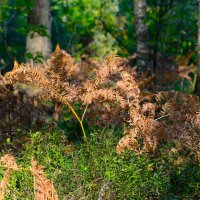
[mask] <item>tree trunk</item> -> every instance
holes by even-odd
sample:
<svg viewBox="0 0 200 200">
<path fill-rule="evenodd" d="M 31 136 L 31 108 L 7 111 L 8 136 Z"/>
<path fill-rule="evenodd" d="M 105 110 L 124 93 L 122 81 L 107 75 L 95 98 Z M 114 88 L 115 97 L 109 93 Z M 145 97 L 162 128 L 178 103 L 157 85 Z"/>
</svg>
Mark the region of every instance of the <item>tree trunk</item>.
<svg viewBox="0 0 200 200">
<path fill-rule="evenodd" d="M 34 5 L 33 6 L 32 10 L 29 12 L 28 17 L 28 24 L 32 26 L 33 27 L 41 27 L 46 28 L 46 32 L 44 35 L 38 34 L 40 33 L 33 31 L 35 30 L 31 31 L 27 34 L 26 47 L 27 53 L 31 53 L 34 57 L 38 55 L 42 55 L 44 59 L 46 59 L 51 51 L 51 42 L 50 38 L 51 34 L 51 19 L 50 4 L 50 0 L 33 0 Z"/>
<path fill-rule="evenodd" d="M 197 79 L 195 91 L 200 97 L 200 0 L 198 0 L 198 8 L 199 12 L 198 17 L 198 36 L 197 51 L 198 60 L 197 67 Z"/>
<path fill-rule="evenodd" d="M 145 23 L 146 13 L 147 7 L 146 0 L 134 0 L 134 11 L 136 24 L 136 28 L 137 46 L 137 67 L 140 69 L 147 70 L 152 72 L 151 62 L 150 57 L 150 51 L 149 36 L 148 27 Z"/>
</svg>

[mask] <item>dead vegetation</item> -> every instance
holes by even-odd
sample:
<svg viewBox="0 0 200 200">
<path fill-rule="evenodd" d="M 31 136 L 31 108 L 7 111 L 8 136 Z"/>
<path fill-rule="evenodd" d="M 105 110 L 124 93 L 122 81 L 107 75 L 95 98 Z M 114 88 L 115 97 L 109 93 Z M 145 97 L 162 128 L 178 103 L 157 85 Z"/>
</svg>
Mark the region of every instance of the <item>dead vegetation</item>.
<svg viewBox="0 0 200 200">
<path fill-rule="evenodd" d="M 140 88 L 144 88 L 152 78 L 151 76 L 143 81 L 135 78 L 133 70 L 127 68 L 127 61 L 123 59 L 113 55 L 106 56 L 102 62 L 84 61 L 84 65 L 79 64 L 75 64 L 71 56 L 57 46 L 48 65 L 40 65 L 32 67 L 30 64 L 19 64 L 16 62 L 12 71 L 5 74 L 1 79 L 2 90 L 1 97 L 7 98 L 7 88 L 16 86 L 16 84 L 24 84 L 38 88 L 34 94 L 41 99 L 47 99 L 56 102 L 58 106 L 58 116 L 63 104 L 68 106 L 82 127 L 85 142 L 88 148 L 87 140 L 82 122 L 85 118 L 91 125 L 106 126 L 104 125 L 124 126 L 124 136 L 119 142 L 116 148 L 117 152 L 121 153 L 127 148 L 132 150 L 139 154 L 143 152 L 155 152 L 160 141 L 180 143 L 184 147 L 188 148 L 197 160 L 200 160 L 200 113 L 199 99 L 195 96 L 180 93 L 172 91 L 170 92 L 160 92 L 147 99 L 143 98 Z M 77 102 L 81 102 L 81 107 L 83 116 L 78 116 L 72 106 Z M 86 65 L 89 70 L 82 69 Z"/>
<path fill-rule="evenodd" d="M 8 154 L 7 154 L 3 156 L 0 161 L 2 166 L 7 169 L 6 170 L 6 171 L 4 176 L 0 184 L 0 200 L 3 200 L 5 196 L 8 185 L 9 180 L 11 176 L 11 172 L 18 169 L 18 167 L 16 163 L 15 158 Z"/>
<path fill-rule="evenodd" d="M 58 200 L 58 196 L 56 191 L 53 185 L 53 182 L 47 179 L 47 178 L 43 170 L 44 167 L 42 166 L 38 166 L 37 162 L 33 157 L 31 163 L 30 171 L 33 176 L 34 180 L 34 189 L 35 199 L 38 200 Z M 6 171 L 2 180 L 0 184 L 0 200 L 4 200 L 6 195 L 6 192 L 8 188 L 9 179 L 12 178 L 11 175 L 12 171 L 16 170 L 23 171 L 23 169 L 22 168 L 17 166 L 16 162 L 14 157 L 9 154 L 7 154 L 2 157 L 1 158 L 0 162 L 2 167 L 6 168 Z"/>
</svg>

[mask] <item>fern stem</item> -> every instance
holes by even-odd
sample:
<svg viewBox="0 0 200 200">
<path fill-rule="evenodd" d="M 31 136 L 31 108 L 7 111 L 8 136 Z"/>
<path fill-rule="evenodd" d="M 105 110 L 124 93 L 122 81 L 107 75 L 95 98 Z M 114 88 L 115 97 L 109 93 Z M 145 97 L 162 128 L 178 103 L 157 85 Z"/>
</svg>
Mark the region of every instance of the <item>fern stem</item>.
<svg viewBox="0 0 200 200">
<path fill-rule="evenodd" d="M 90 158 L 91 164 L 91 165 L 93 172 L 94 177 L 96 177 L 96 172 L 95 163 L 92 155 L 91 154 L 90 148 L 89 145 L 86 134 L 82 121 L 82 120 L 78 115 L 74 109 L 69 102 L 65 99 L 58 93 L 54 91 L 54 95 L 55 93 L 57 97 L 57 101 L 58 100 L 67 106 L 68 106 L 68 107 L 74 115 L 78 121 L 81 127 L 83 135 L 84 142 L 86 146 L 87 151 Z"/>
<path fill-rule="evenodd" d="M 82 121 L 74 109 L 69 102 L 65 99 L 58 93 L 55 91 L 54 92 L 55 96 L 57 97 L 56 99 L 65 104 L 71 111 L 75 117 L 78 121 L 81 127 L 83 135 L 84 140 L 88 153 L 90 153 L 89 145 L 86 134 Z"/>
</svg>

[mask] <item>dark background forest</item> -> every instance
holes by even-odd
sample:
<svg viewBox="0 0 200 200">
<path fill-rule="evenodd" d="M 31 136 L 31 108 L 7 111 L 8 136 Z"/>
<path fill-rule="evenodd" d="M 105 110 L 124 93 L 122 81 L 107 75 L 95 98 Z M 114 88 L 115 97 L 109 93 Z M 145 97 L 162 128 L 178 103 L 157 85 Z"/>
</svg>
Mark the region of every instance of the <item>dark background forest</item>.
<svg viewBox="0 0 200 200">
<path fill-rule="evenodd" d="M 42 36 L 48 36 L 51 44 L 51 51 L 58 44 L 69 53 L 79 59 L 85 54 L 91 57 L 96 57 L 101 58 L 107 54 L 114 52 L 121 56 L 128 57 L 136 53 L 137 49 L 136 18 L 134 12 L 134 4 L 132 0 L 121 0 L 115 1 L 107 0 L 103 1 L 97 0 L 93 1 L 87 0 L 63 1 L 52 1 L 46 4 L 41 1 L 38 5 L 40 12 L 48 12 L 49 20 L 45 22 L 35 19 L 31 19 L 34 4 L 32 1 L 15 0 L 1 1 L 0 35 L 1 57 L 1 68 L 6 72 L 13 64 L 13 58 L 15 58 L 20 62 L 24 61 L 32 56 L 30 51 L 26 47 L 26 39 L 29 32 L 36 32 Z M 152 65 L 159 65 L 164 58 L 172 58 L 175 63 L 175 58 L 180 57 L 190 57 L 192 62 L 197 63 L 196 56 L 198 36 L 198 0 L 167 0 L 163 1 L 159 0 L 147 0 L 146 14 L 143 16 L 144 22 L 148 27 L 150 54 Z M 40 59 L 39 55 L 38 57 L 33 59 Z M 44 8 L 40 7 L 43 4 Z"/>
</svg>

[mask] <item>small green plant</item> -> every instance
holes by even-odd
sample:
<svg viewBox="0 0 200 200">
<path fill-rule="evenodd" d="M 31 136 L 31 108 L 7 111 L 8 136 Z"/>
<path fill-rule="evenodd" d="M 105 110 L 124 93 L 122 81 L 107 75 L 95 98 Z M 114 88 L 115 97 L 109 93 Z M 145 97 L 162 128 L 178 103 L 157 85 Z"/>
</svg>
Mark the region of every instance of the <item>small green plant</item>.
<svg viewBox="0 0 200 200">
<path fill-rule="evenodd" d="M 94 159 L 96 170 L 96 177 L 93 176 L 90 159 L 84 144 L 77 143 L 72 143 L 67 140 L 67 133 L 56 130 L 50 133 L 44 133 L 38 132 L 30 134 L 30 142 L 26 144 L 24 150 L 19 153 L 16 163 L 20 163 L 23 168 L 28 168 L 30 165 L 30 160 L 33 156 L 37 159 L 39 164 L 45 166 L 44 170 L 49 180 L 52 180 L 57 191 L 60 199 L 68 199 L 72 198 L 79 199 L 96 199 L 100 198 L 109 199 L 161 199 L 165 200 L 172 199 L 199 199 L 200 168 L 197 164 L 189 162 L 177 165 L 173 163 L 167 154 L 159 157 L 149 156 L 143 153 L 140 157 L 127 150 L 121 155 L 116 154 L 115 149 L 115 145 L 120 137 L 121 132 L 114 132 L 112 129 L 108 130 L 96 130 L 89 138 L 91 153 Z M 34 194 L 33 187 L 33 180 L 30 173 L 15 171 L 8 185 L 9 189 L 8 199 L 33 199 Z M 0 177 L 2 178 L 4 173 L 4 169 L 0 168 Z M 161 146 L 161 152 L 164 146 Z"/>
</svg>

